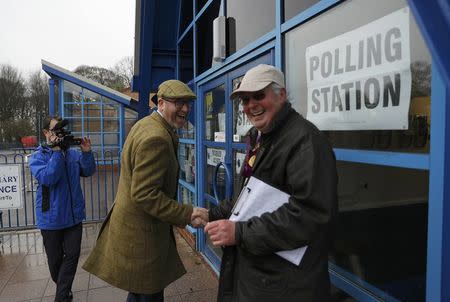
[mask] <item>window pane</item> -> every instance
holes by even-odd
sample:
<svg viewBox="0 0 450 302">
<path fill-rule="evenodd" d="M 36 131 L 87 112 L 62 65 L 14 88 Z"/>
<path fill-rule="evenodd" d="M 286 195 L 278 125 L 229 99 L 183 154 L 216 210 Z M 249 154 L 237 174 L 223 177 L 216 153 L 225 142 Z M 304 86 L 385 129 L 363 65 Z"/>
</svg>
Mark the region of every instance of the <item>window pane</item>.
<svg viewBox="0 0 450 302">
<path fill-rule="evenodd" d="M 81 87 L 70 82 L 66 81 L 64 81 L 64 102 L 80 102 L 82 99 L 81 93 L 82 91 Z"/>
<path fill-rule="evenodd" d="M 234 150 L 233 163 L 233 172 L 234 177 L 233 180 L 234 180 L 233 187 L 233 195 L 234 199 L 236 199 L 240 193 L 238 189 L 240 184 L 239 183 L 240 172 L 242 167 L 244 163 L 246 152 L 245 154 L 245 150 L 236 150 L 235 152 Z"/>
<path fill-rule="evenodd" d="M 106 117 L 119 117 L 119 110 L 117 105 L 113 105 L 105 104 L 103 106 L 103 116 Z"/>
<path fill-rule="evenodd" d="M 188 120 L 179 131 L 180 138 L 193 139 L 195 139 L 195 128 L 196 122 L 195 124 L 196 113 L 196 109 L 195 102 L 192 106 L 188 116 Z"/>
<path fill-rule="evenodd" d="M 225 162 L 225 150 L 221 149 L 213 148 L 206 148 L 206 152 L 207 166 L 206 164 L 205 192 L 210 195 L 214 196 L 213 184 L 215 175 L 214 174 L 215 169 L 216 165 L 220 162 Z M 225 182 L 226 178 L 225 170 L 222 165 L 219 169 L 216 182 L 217 182 L 217 191 L 219 199 L 225 198 L 226 186 Z"/>
<path fill-rule="evenodd" d="M 246 134 L 250 129 L 253 126 L 247 116 L 243 111 L 243 106 L 241 100 L 232 100 L 233 108 L 233 142 L 244 142 L 244 138 Z M 233 90 L 237 89 L 243 77 L 242 76 L 232 80 Z"/>
<path fill-rule="evenodd" d="M 339 198 L 339 213 L 334 250 L 330 260 L 342 268 L 379 289 L 402 301 L 424 301 L 426 273 L 428 191 L 429 175 L 428 171 L 343 162 L 338 162 L 339 186 L 338 194 Z"/>
<path fill-rule="evenodd" d="M 195 186 L 195 145 L 189 144 L 180 143 L 179 148 L 179 154 L 180 174 L 180 178 L 185 181 L 189 183 L 193 183 Z"/>
<path fill-rule="evenodd" d="M 104 144 L 107 145 L 118 145 L 119 143 L 119 135 L 117 134 L 104 134 Z"/>
<path fill-rule="evenodd" d="M 101 115 L 101 105 L 99 104 L 95 104 L 89 103 L 83 105 L 84 115 L 86 117 L 100 117 Z"/>
<path fill-rule="evenodd" d="M 216 1 L 211 3 L 206 11 L 205 11 L 197 22 L 197 73 L 198 75 L 209 69 L 212 65 L 213 51 L 213 47 L 204 47 L 207 46 L 213 45 L 213 21 L 219 14 L 220 5 L 220 1 Z"/>
<path fill-rule="evenodd" d="M 244 1 L 240 0 L 226 0 L 227 5 L 226 8 L 227 14 L 228 40 L 227 46 L 229 55 L 235 52 L 275 28 L 275 0 L 248 0 Z"/>
<path fill-rule="evenodd" d="M 194 193 L 191 192 L 191 191 L 180 185 L 179 188 L 181 193 L 180 196 L 181 199 L 180 202 L 187 205 L 196 206 L 195 203 Z"/>
<path fill-rule="evenodd" d="M 97 118 L 85 118 L 84 121 L 84 132 L 100 132 L 101 130 L 101 119 Z"/>
<path fill-rule="evenodd" d="M 192 33 L 193 31 L 192 28 L 179 44 L 179 63 L 180 61 L 179 68 L 179 80 L 186 83 L 193 79 L 193 35 Z"/>
<path fill-rule="evenodd" d="M 223 253 L 221 247 L 214 246 L 209 238 L 209 236 L 204 236 L 206 241 L 206 245 L 208 246 L 210 250 L 212 250 L 217 257 L 221 258 Z M 205 206 L 207 209 L 211 209 L 216 207 L 217 206 L 213 204 L 208 201 L 205 200 Z"/>
<path fill-rule="evenodd" d="M 225 94 L 224 85 L 221 85 L 209 91 L 204 94 L 205 120 L 205 140 L 212 140 L 220 142 L 225 142 Z"/>
<path fill-rule="evenodd" d="M 103 131 L 108 132 L 118 132 L 119 130 L 119 120 L 113 119 L 115 120 L 108 119 L 104 119 L 103 122 Z"/>
<path fill-rule="evenodd" d="M 101 98 L 102 97 L 98 94 L 94 92 L 87 89 L 83 89 L 84 101 L 85 102 L 100 102 Z"/>
<path fill-rule="evenodd" d="M 64 116 L 67 117 L 81 117 L 81 104 L 64 104 Z"/>
<path fill-rule="evenodd" d="M 367 0 L 356 0 L 349 2 L 345 2 L 337 6 L 286 34 L 286 74 L 288 93 L 294 108 L 325 132 L 334 147 L 391 151 L 429 153 L 429 141 L 431 81 L 431 57 L 412 14 L 405 0 L 384 0 L 375 2 Z"/>
<path fill-rule="evenodd" d="M 125 118 L 132 118 L 137 119 L 138 115 L 139 114 L 135 111 L 128 108 L 125 108 Z"/>
<path fill-rule="evenodd" d="M 319 0 L 301 0 L 303 1 L 295 0 L 284 0 L 284 20 L 286 21 L 297 15 L 308 8 L 315 4 L 319 2 Z"/>
</svg>

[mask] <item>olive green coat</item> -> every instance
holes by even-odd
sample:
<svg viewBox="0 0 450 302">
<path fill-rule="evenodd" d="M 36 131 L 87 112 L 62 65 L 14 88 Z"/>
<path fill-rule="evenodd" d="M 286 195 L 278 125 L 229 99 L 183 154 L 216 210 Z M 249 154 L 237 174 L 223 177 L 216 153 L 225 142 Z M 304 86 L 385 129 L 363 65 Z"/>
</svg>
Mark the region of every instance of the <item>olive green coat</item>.
<svg viewBox="0 0 450 302">
<path fill-rule="evenodd" d="M 188 205 L 182 205 L 175 200 L 177 188 L 179 167 L 177 157 L 178 139 L 171 126 L 155 111 L 152 115 L 144 118 L 135 124 L 128 135 L 123 150 L 121 160 L 121 171 L 117 194 L 114 204 L 102 226 L 96 245 L 84 265 L 84 269 L 114 286 L 133 293 L 151 294 L 161 291 L 169 284 L 180 277 L 186 272 L 179 257 L 171 225 L 183 227 L 190 222 L 192 207 Z"/>
</svg>

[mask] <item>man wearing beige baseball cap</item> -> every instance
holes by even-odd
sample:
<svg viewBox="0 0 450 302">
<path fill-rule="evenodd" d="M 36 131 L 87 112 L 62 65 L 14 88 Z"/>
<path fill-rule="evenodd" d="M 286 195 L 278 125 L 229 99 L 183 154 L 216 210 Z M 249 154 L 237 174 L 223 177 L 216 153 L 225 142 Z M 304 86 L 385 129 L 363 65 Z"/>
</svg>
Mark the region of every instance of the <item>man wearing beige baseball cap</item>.
<svg viewBox="0 0 450 302">
<path fill-rule="evenodd" d="M 204 229 L 215 246 L 224 246 L 220 275 L 218 297 L 217 301 L 222 302 L 228 301 L 239 302 L 255 301 L 262 302 L 295 302 L 299 301 L 320 302 L 330 300 L 330 284 L 328 272 L 328 254 L 332 239 L 332 231 L 337 212 L 337 176 L 335 158 L 332 148 L 322 133 L 312 124 L 293 109 L 287 99 L 283 72 L 270 65 L 259 65 L 247 71 L 239 87 L 230 95 L 233 102 L 242 102 L 244 112 L 254 126 L 248 133 L 249 138 L 246 158 L 240 173 L 239 187 L 234 189 L 239 192 L 247 180 L 252 176 L 290 195 L 289 202 L 280 207 L 276 211 L 251 218 L 247 221 L 235 222 L 228 220 L 235 201 L 225 202 L 209 211 L 209 222 Z M 301 248 L 307 247 L 299 265 L 294 264 L 275 254 L 276 252 Z"/>
<path fill-rule="evenodd" d="M 83 268 L 112 285 L 129 292 L 127 302 L 164 302 L 164 288 L 186 272 L 178 254 L 172 229 L 173 225 L 184 228 L 189 222 L 195 227 L 199 227 L 203 221 L 207 220 L 208 210 L 178 203 L 176 199 L 178 180 L 178 138 L 175 131 L 186 123 L 191 106 L 196 96 L 188 86 L 177 80 L 169 80 L 160 84 L 157 94 L 158 100 L 158 110 L 135 124 L 128 135 L 122 151 L 120 179 L 114 204 L 103 224 L 95 247 L 85 263 Z"/>
</svg>

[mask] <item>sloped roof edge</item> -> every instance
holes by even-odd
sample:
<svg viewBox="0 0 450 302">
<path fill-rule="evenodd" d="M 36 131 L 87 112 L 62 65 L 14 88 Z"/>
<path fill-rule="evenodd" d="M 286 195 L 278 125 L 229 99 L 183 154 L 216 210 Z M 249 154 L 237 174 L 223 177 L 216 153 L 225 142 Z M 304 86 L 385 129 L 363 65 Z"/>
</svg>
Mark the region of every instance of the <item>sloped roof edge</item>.
<svg viewBox="0 0 450 302">
<path fill-rule="evenodd" d="M 104 85 L 98 83 L 92 80 L 63 68 L 43 59 L 41 61 L 42 65 L 42 69 L 51 76 L 55 76 L 62 79 L 73 83 L 77 85 L 90 90 L 127 106 L 133 105 L 130 103 L 138 101 L 129 96 L 125 94 L 119 92 Z"/>
</svg>

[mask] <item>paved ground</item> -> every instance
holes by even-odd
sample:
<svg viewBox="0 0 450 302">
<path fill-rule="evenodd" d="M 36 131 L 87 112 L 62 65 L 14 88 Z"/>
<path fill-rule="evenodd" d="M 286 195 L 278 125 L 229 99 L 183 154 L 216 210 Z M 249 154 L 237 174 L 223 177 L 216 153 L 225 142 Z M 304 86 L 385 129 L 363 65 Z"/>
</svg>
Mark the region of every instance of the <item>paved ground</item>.
<svg viewBox="0 0 450 302">
<path fill-rule="evenodd" d="M 43 249 L 42 238 L 38 230 L 28 230 L 28 231 L 0 233 L 0 302 L 26 301 L 31 302 L 49 302 L 54 301 L 55 285 L 51 279 L 47 265 L 47 260 Z M 165 292 L 165 302 L 211 302 L 216 301 L 217 285 L 217 277 L 208 267 L 202 258 L 186 243 L 182 237 L 176 234 L 178 250 L 188 273 L 168 287 Z M 81 267 L 94 245 L 99 226 L 98 224 L 88 224 L 84 226 L 81 258 L 73 286 L 74 296 L 74 301 L 81 302 L 120 302 L 125 301 L 127 292 L 110 286 L 106 283 L 85 271 Z"/>
</svg>

